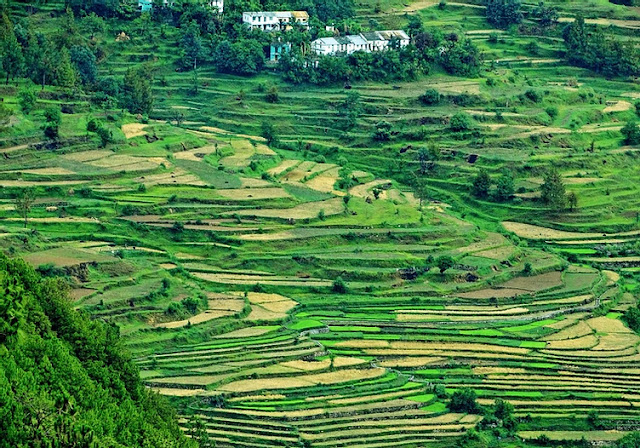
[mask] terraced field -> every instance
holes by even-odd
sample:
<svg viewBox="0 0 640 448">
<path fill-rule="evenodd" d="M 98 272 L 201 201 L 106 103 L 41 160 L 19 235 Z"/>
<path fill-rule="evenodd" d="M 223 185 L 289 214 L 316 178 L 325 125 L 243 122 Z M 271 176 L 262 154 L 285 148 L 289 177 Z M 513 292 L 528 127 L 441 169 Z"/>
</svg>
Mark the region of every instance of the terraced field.
<svg viewBox="0 0 640 448">
<path fill-rule="evenodd" d="M 468 37 L 485 53 L 485 65 L 479 78 L 452 77 L 438 70 L 408 83 L 353 82 L 350 89 L 359 93 L 363 111 L 351 130 L 339 105 L 347 97 L 344 87 L 288 85 L 270 73 L 246 78 L 217 73 L 210 65 L 199 69 L 201 87 L 196 97 L 190 93 L 192 78 L 174 70 L 175 50 L 153 29 L 149 40 L 133 35 L 131 45 L 99 35 L 107 50 L 100 73 L 121 76 L 140 54 L 153 54 L 164 62 L 156 71 L 154 111 L 148 119 L 114 111 L 95 111 L 113 131 L 114 141 L 103 149 L 86 131 L 88 112 L 62 114 L 62 145 L 53 151 L 42 147 L 41 114 L 19 115 L 16 131 L 3 136 L 0 163 L 0 248 L 35 265 L 43 275 L 68 279 L 76 308 L 119 327 L 147 385 L 174 402 L 186 431 L 196 415 L 219 447 L 330 447 L 455 446 L 456 440 L 483 419 L 482 415 L 454 412 L 446 406 L 455 391 L 471 388 L 489 410 L 499 398 L 512 403 L 523 441 L 546 436 L 554 440 L 588 440 L 607 444 L 640 427 L 640 337 L 625 325 L 622 314 L 637 303 L 640 259 L 638 147 L 621 145 L 620 124 L 634 116 L 633 104 L 640 94 L 636 79 L 607 79 L 566 64 L 560 38 L 489 30 L 480 1 L 466 2 L 380 2 L 358 4 L 358 21 L 365 25 L 373 18 L 387 27 L 404 27 L 407 11 L 419 15 L 426 26 Z M 637 43 L 638 12 L 596 0 L 589 23 Z M 559 169 L 566 187 L 580 198 L 574 210 L 551 210 L 539 198 L 543 174 L 551 164 Z M 504 203 L 472 196 L 470 185 L 481 168 L 496 179 L 505 169 L 515 177 L 516 195 Z M 450 117 L 461 111 L 472 117 L 473 131 L 460 137 L 449 130 Z M 26 229 L 13 199 L 28 189 L 35 194 Z M 429 172 L 421 172 L 419 149 L 436 143 L 438 156 Z M 392 123 L 393 135 L 387 143 L 370 138 L 381 119 Z M 576 2 L 550 2 L 558 6 L 562 23 L 573 19 Z M 277 85 L 281 96 L 277 104 L 263 101 L 265 85 Z M 432 88 L 443 96 L 439 104 L 426 106 L 419 97 Z M 263 135 L 262 122 L 274 124 L 278 139 L 269 145 Z M 607 423 L 605 429 L 588 426 L 590 410 Z M 17 107 L 16 90 L 8 85 L 5 103 Z M 78 110 L 94 110 L 87 97 L 74 100 Z M 526 99 L 531 89 L 541 94 L 539 103 Z M 175 123 L 175 110 L 185 113 L 183 123 Z M 164 35 L 176 39 L 178 30 L 171 28 Z M 439 261 L 450 258 L 451 264 L 440 270 Z"/>
</svg>

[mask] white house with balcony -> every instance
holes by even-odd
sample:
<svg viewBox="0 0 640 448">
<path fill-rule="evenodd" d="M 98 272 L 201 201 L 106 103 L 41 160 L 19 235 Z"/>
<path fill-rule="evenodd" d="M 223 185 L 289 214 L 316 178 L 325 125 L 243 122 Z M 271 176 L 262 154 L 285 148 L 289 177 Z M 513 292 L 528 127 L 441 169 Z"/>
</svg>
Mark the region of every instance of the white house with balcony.
<svg viewBox="0 0 640 448">
<path fill-rule="evenodd" d="M 311 44 L 311 50 L 317 54 L 328 55 L 341 53 L 350 54 L 357 51 L 364 51 L 368 53 L 389 50 L 394 44 L 401 48 L 406 46 L 411 42 L 409 37 L 403 30 L 390 30 L 388 31 L 379 31 L 363 33 L 356 35 L 350 35 L 339 37 L 333 37 L 321 38 L 314 40 Z"/>
<path fill-rule="evenodd" d="M 309 14 L 305 11 L 285 11 L 281 12 L 243 12 L 243 23 L 251 29 L 255 29 L 268 32 L 271 31 L 282 31 L 290 29 L 296 24 L 305 28 L 309 28 Z"/>
</svg>

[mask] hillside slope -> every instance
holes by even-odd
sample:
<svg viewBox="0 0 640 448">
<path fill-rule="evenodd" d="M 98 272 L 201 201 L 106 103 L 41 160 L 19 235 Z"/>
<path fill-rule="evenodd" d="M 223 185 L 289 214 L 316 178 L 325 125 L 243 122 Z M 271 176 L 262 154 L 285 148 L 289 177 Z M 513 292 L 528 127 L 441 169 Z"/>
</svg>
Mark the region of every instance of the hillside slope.
<svg viewBox="0 0 640 448">
<path fill-rule="evenodd" d="M 1 257 L 0 262 L 0 435 L 0 447 L 53 446 L 78 447 L 190 447 L 191 443 L 178 429 L 172 409 L 158 396 L 146 390 L 139 380 L 138 371 L 121 347 L 117 328 L 87 319 L 72 309 L 67 302 L 67 294 L 61 283 L 54 280 L 43 280 L 23 261 Z"/>
</svg>

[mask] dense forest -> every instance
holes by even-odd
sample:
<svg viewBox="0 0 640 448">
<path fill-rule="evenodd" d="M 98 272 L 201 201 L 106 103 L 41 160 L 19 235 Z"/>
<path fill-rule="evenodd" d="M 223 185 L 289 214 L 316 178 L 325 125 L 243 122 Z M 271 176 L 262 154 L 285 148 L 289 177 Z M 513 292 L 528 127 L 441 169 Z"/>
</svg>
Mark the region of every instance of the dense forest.
<svg viewBox="0 0 640 448">
<path fill-rule="evenodd" d="M 0 447 L 176 447 L 189 447 L 193 445 L 179 430 L 173 410 L 164 399 L 146 389 L 141 383 L 137 369 L 122 348 L 117 327 L 89 319 L 71 308 L 64 281 L 50 279 L 44 280 L 24 261 L 1 256 L 0 261 L 0 435 Z"/>
</svg>

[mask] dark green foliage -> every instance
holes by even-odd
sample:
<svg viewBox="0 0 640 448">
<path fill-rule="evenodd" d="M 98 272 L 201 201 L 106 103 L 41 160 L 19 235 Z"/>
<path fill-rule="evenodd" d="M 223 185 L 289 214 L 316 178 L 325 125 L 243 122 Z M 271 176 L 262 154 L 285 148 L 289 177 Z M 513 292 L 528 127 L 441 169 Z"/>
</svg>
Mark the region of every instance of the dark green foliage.
<svg viewBox="0 0 640 448">
<path fill-rule="evenodd" d="M 71 60 L 77 71 L 83 84 L 94 84 L 97 78 L 97 64 L 95 55 L 87 46 L 78 46 L 76 45 L 71 48 L 70 52 Z"/>
<path fill-rule="evenodd" d="M 272 144 L 277 143 L 278 139 L 278 138 L 275 127 L 270 123 L 268 122 L 263 122 L 261 126 L 262 134 L 262 138 L 263 136 L 266 140 L 268 144 Z"/>
<path fill-rule="evenodd" d="M 541 187 L 541 200 L 547 205 L 557 210 L 564 208 L 567 200 L 564 183 L 561 176 L 556 168 L 551 168 L 546 173 L 544 177 L 544 181 Z"/>
<path fill-rule="evenodd" d="M 529 262 L 525 262 L 522 272 L 524 276 L 529 276 L 533 274 L 533 267 L 531 263 Z"/>
<path fill-rule="evenodd" d="M 432 88 L 428 89 L 427 89 L 423 95 L 421 95 L 420 99 L 424 104 L 429 105 L 435 105 L 439 104 L 441 97 L 440 93 L 436 90 Z"/>
<path fill-rule="evenodd" d="M 153 106 L 153 96 L 151 86 L 152 75 L 148 69 L 144 68 L 130 68 L 125 75 L 122 89 L 121 102 L 123 107 L 129 110 L 129 112 L 139 114 L 149 114 Z"/>
<path fill-rule="evenodd" d="M 554 25 L 558 22 L 559 15 L 555 7 L 545 5 L 544 2 L 540 2 L 538 6 L 533 10 L 533 16 L 538 20 L 538 24 L 543 28 L 548 28 Z"/>
<path fill-rule="evenodd" d="M 470 413 L 474 414 L 480 412 L 481 408 L 476 402 L 477 396 L 473 389 L 465 388 L 454 391 L 452 396 L 448 405 L 449 410 L 453 412 Z"/>
<path fill-rule="evenodd" d="M 44 133 L 47 138 L 54 140 L 58 138 L 59 134 L 59 129 L 62 119 L 60 108 L 56 107 L 50 107 L 44 110 L 45 123 L 43 127 Z"/>
<path fill-rule="evenodd" d="M 640 432 L 636 431 L 628 434 L 623 437 L 623 438 L 616 442 L 616 448 L 636 448 L 640 447 Z"/>
<path fill-rule="evenodd" d="M 620 131 L 625 138 L 625 144 L 631 145 L 635 145 L 640 144 L 640 127 L 636 121 L 628 121 L 625 125 Z"/>
<path fill-rule="evenodd" d="M 378 122 L 375 127 L 375 130 L 373 134 L 373 138 L 375 141 L 384 142 L 390 140 L 391 136 L 391 131 L 392 125 L 388 122 L 383 120 Z"/>
<path fill-rule="evenodd" d="M 449 123 L 449 127 L 451 131 L 456 132 L 465 132 L 470 130 L 473 126 L 473 121 L 470 115 L 464 112 L 459 112 L 454 115 L 451 119 Z"/>
<path fill-rule="evenodd" d="M 37 102 L 37 95 L 34 90 L 29 88 L 21 89 L 18 95 L 18 102 L 23 113 L 27 115 L 33 111 Z"/>
<path fill-rule="evenodd" d="M 501 201 L 506 201 L 510 199 L 513 195 L 515 191 L 514 178 L 510 171 L 505 171 L 502 175 L 498 180 L 496 184 L 496 189 L 495 196 L 496 200 Z"/>
<path fill-rule="evenodd" d="M 624 319 L 628 326 L 633 330 L 640 333 L 640 306 L 635 306 L 630 308 L 626 311 L 624 315 Z"/>
<path fill-rule="evenodd" d="M 482 169 L 478 173 L 474 179 L 472 186 L 472 192 L 473 196 L 483 199 L 488 197 L 492 182 L 489 174 L 486 170 Z"/>
<path fill-rule="evenodd" d="M 197 69 L 199 61 L 203 52 L 202 42 L 200 29 L 196 23 L 192 22 L 186 28 L 180 41 L 182 54 L 179 63 L 180 67 L 184 70 L 190 70 Z"/>
<path fill-rule="evenodd" d="M 270 103 L 277 103 L 279 100 L 279 92 L 277 87 L 275 86 L 271 86 L 267 91 L 265 95 L 265 101 L 266 101 Z"/>
<path fill-rule="evenodd" d="M 7 15 L 3 11 L 0 24 L 0 56 L 0 66 L 5 74 L 6 85 L 12 79 L 19 75 L 22 71 L 24 63 L 24 57 L 22 49 L 18 41 L 15 33 L 13 24 Z"/>
<path fill-rule="evenodd" d="M 265 60 L 263 48 L 260 42 L 252 39 L 243 39 L 232 42 L 228 40 L 224 40 L 217 45 L 213 53 L 213 62 L 219 72 L 246 75 L 253 75 L 259 73 L 264 66 Z"/>
<path fill-rule="evenodd" d="M 585 67 L 608 76 L 637 76 L 640 72 L 640 51 L 632 42 L 619 40 L 608 36 L 599 28 L 592 32 L 587 30 L 582 16 L 578 16 L 576 20 L 565 28 L 563 34 L 569 62 L 579 66 Z"/>
<path fill-rule="evenodd" d="M 344 294 L 348 292 L 348 287 L 346 283 L 342 278 L 342 277 L 338 276 L 334 281 L 332 287 L 332 291 L 340 294 Z"/>
<path fill-rule="evenodd" d="M 481 63 L 481 53 L 471 40 L 466 39 L 461 42 L 457 42 L 449 46 L 440 56 L 440 63 L 447 72 L 453 75 L 470 77 L 477 76 Z"/>
<path fill-rule="evenodd" d="M 137 369 L 122 348 L 116 327 L 90 320 L 70 307 L 64 284 L 56 279 L 43 280 L 24 262 L 0 257 L 0 403 L 0 447 L 88 446 L 192 447 L 193 443 L 182 435 L 177 425 L 173 411 L 164 400 L 144 387 L 139 379 Z"/>
<path fill-rule="evenodd" d="M 338 109 L 341 114 L 345 117 L 345 125 L 346 129 L 351 129 L 357 124 L 357 120 L 362 110 L 362 106 L 361 101 L 360 94 L 354 91 L 349 91 L 344 100 L 339 104 Z"/>
<path fill-rule="evenodd" d="M 455 262 L 451 256 L 448 256 L 444 255 L 439 257 L 435 260 L 436 265 L 439 269 L 440 273 L 443 274 L 449 269 L 455 266 Z"/>
<path fill-rule="evenodd" d="M 511 25 L 518 24 L 522 21 L 523 16 L 520 10 L 521 6 L 520 0 L 486 0 L 486 13 L 487 21 L 493 25 L 500 28 L 505 28 Z"/>
</svg>

